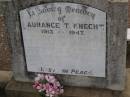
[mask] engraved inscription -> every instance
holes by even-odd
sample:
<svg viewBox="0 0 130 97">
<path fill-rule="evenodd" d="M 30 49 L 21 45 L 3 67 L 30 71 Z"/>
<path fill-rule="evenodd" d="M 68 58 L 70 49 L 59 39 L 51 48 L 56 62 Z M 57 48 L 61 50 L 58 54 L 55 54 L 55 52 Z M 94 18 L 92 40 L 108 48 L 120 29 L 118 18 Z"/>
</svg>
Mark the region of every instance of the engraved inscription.
<svg viewBox="0 0 130 97">
<path fill-rule="evenodd" d="M 97 9 L 85 5 L 70 3 L 47 3 L 49 4 L 44 4 L 31 7 L 20 11 L 20 15 L 22 30 L 23 39 L 24 43 L 25 55 L 27 66 L 27 70 L 30 72 L 38 72 L 53 73 L 58 74 L 75 75 L 92 76 L 101 77 L 105 77 L 105 73 L 106 49 L 106 13 Z"/>
</svg>

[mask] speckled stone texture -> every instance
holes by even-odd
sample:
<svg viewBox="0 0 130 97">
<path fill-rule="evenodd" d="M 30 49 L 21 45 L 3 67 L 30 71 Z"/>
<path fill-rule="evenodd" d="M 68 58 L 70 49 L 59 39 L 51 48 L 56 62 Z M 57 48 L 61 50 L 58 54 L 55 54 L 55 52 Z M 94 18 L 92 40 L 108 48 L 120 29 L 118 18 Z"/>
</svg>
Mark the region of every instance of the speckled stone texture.
<svg viewBox="0 0 130 97">
<path fill-rule="evenodd" d="M 128 28 L 130 28 L 130 0 L 129 0 L 128 7 Z"/>
<path fill-rule="evenodd" d="M 11 70 L 11 49 L 9 45 L 9 36 L 7 32 L 6 33 L 5 22 L 5 15 L 7 7 L 7 3 L 5 2 L 1 2 L 0 0 L 0 70 Z"/>
<path fill-rule="evenodd" d="M 89 77 L 77 76 L 68 76 L 58 75 L 59 79 L 61 80 L 63 84 L 69 86 L 88 87 L 104 88 L 108 89 L 117 90 L 123 90 L 125 85 L 125 77 L 126 79 L 125 71 L 126 65 L 125 67 L 126 61 L 126 39 L 127 19 L 127 3 L 123 3 L 109 2 L 106 0 L 13 0 L 13 2 L 8 5 L 8 8 L 6 20 L 8 32 L 10 36 L 12 48 L 13 56 L 13 65 L 14 76 L 15 80 L 27 82 L 28 81 L 32 81 L 32 79 L 31 78 L 35 75 L 27 72 L 24 52 L 23 43 L 21 35 L 21 31 L 19 15 L 19 10 L 32 6 L 40 4 L 42 4 L 50 2 L 70 2 L 83 4 L 88 5 L 106 12 L 107 14 L 107 45 L 106 50 L 107 48 L 106 65 L 106 78 Z"/>
</svg>

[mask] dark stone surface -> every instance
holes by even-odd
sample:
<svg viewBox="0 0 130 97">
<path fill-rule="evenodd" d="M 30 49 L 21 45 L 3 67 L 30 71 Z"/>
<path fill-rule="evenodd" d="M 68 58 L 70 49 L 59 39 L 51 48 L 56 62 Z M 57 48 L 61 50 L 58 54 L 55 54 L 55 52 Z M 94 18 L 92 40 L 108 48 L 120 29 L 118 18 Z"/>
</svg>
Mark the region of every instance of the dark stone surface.
<svg viewBox="0 0 130 97">
<path fill-rule="evenodd" d="M 9 45 L 9 37 L 7 36 L 9 36 L 6 31 L 5 28 L 5 15 L 8 3 L 9 2 L 1 2 L 0 0 L 0 70 L 11 70 L 11 50 L 9 49 L 11 49 Z"/>
<path fill-rule="evenodd" d="M 119 97 L 120 93 L 121 94 L 120 92 L 116 92 L 108 90 L 100 89 L 85 88 L 71 87 L 64 87 L 65 91 L 64 94 L 63 94 L 60 96 L 58 97 Z M 35 91 L 32 87 L 32 83 L 20 82 L 14 81 L 16 80 L 11 80 L 7 86 L 6 87 L 6 93 L 7 97 L 40 97 L 38 93 L 38 92 Z"/>
<path fill-rule="evenodd" d="M 36 91 L 32 88 L 32 83 L 28 83 L 24 82 L 26 83 L 22 82 L 18 82 L 14 80 L 11 80 L 6 87 L 5 91 L 6 89 L 6 93 L 7 97 L 40 97 Z"/>
<path fill-rule="evenodd" d="M 127 44 L 127 62 L 126 65 L 127 63 L 127 68 L 130 68 L 130 41 L 128 41 Z"/>
<path fill-rule="evenodd" d="M 0 82 L 0 97 L 6 97 L 5 88 L 7 84 L 7 82 Z"/>
</svg>

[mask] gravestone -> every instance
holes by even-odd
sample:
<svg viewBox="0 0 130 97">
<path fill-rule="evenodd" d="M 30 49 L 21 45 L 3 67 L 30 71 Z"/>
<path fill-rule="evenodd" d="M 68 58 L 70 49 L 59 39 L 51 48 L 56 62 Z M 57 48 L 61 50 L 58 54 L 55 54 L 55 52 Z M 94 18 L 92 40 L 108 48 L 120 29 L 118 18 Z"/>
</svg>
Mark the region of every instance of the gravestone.
<svg viewBox="0 0 130 97">
<path fill-rule="evenodd" d="M 61 80 L 63 84 L 69 86 L 86 87 L 90 87 L 103 88 L 115 90 L 123 90 L 125 85 L 125 75 L 126 53 L 126 22 L 127 16 L 126 14 L 127 8 L 120 7 L 115 4 L 110 3 L 106 0 L 82 0 L 84 1 L 77 0 L 73 1 L 69 0 L 55 0 L 55 2 L 52 0 L 13 0 L 12 5 L 9 5 L 9 10 L 7 14 L 7 21 L 8 29 L 10 36 L 12 47 L 13 57 L 13 61 L 12 65 L 14 73 L 14 77 L 16 81 L 31 82 L 36 72 L 40 72 L 51 73 L 55 74 Z"/>
<path fill-rule="evenodd" d="M 25 9 L 20 11 L 21 24 L 22 28 L 22 32 L 24 45 L 26 61 L 27 66 L 27 70 L 31 72 L 38 72 L 53 73 L 60 74 L 79 75 L 83 75 L 101 77 L 105 77 L 106 47 L 106 13 L 88 6 L 83 5 L 79 4 L 67 3 L 47 3 L 45 4 L 36 6 Z"/>
</svg>

